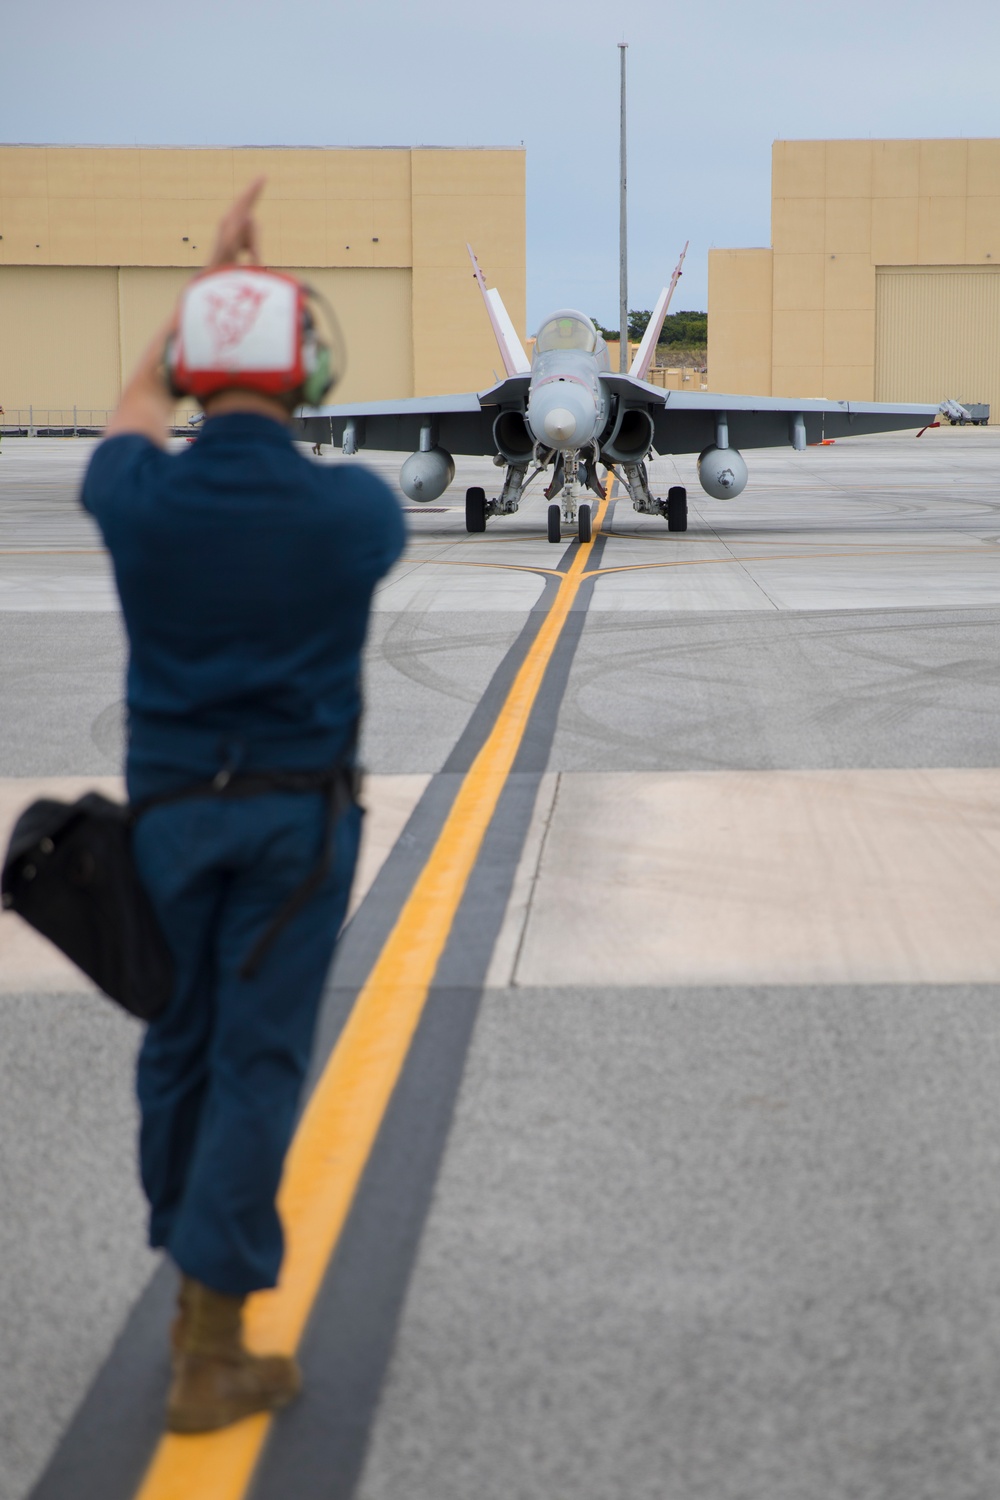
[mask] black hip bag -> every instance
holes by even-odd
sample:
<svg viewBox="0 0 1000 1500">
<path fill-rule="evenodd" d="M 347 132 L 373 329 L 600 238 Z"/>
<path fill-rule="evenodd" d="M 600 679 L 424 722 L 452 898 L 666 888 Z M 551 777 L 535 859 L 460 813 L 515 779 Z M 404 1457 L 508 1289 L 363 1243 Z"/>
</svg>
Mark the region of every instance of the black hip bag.
<svg viewBox="0 0 1000 1500">
<path fill-rule="evenodd" d="M 252 979 L 277 935 L 317 892 L 330 870 L 334 830 L 341 815 L 359 800 L 361 772 L 351 764 L 317 772 L 274 771 L 222 773 L 213 780 L 125 805 L 91 791 L 72 804 L 45 798 L 28 805 L 14 825 L 0 879 L 2 906 L 14 911 L 62 951 L 110 997 L 140 1019 L 151 1021 L 166 1007 L 174 986 L 174 961 L 134 862 L 131 833 L 138 818 L 154 807 L 199 797 L 243 797 L 275 792 L 322 793 L 328 803 L 323 842 L 317 863 L 281 906 L 240 967 L 240 978 Z"/>
</svg>

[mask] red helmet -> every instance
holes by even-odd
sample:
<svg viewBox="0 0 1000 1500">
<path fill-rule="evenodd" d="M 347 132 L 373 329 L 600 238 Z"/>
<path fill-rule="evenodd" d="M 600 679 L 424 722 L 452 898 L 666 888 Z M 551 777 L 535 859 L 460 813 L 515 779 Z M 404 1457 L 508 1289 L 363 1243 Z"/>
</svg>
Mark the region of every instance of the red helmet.
<svg viewBox="0 0 1000 1500">
<path fill-rule="evenodd" d="M 202 401 L 224 390 L 244 389 L 275 397 L 291 397 L 315 406 L 342 375 L 344 362 L 339 330 L 329 308 L 324 308 L 331 327 L 329 340 L 320 338 L 310 303 L 317 294 L 291 275 L 255 267 L 234 265 L 206 271 L 192 280 L 182 293 L 176 331 L 169 339 L 165 353 L 166 372 L 174 395 L 191 395 Z"/>
</svg>

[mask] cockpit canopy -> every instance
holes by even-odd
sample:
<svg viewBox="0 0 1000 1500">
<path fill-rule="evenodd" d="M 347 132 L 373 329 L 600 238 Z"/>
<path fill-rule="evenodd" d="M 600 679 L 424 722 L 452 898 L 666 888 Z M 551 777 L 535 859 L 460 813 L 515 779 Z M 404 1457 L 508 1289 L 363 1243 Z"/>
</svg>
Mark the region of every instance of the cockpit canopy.
<svg viewBox="0 0 1000 1500">
<path fill-rule="evenodd" d="M 561 350 L 576 350 L 593 354 L 597 346 L 597 333 L 591 320 L 583 314 L 573 310 L 564 310 L 556 313 L 544 323 L 536 338 L 535 351 L 540 354 Z"/>
</svg>

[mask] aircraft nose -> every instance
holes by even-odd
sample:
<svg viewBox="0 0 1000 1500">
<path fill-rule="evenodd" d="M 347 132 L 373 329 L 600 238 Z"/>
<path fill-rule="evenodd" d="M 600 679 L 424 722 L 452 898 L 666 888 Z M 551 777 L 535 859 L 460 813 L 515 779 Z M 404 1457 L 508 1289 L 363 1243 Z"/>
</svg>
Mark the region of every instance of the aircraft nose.
<svg viewBox="0 0 1000 1500">
<path fill-rule="evenodd" d="M 577 424 L 573 413 L 561 406 L 547 412 L 543 422 L 545 436 L 554 443 L 564 443 L 574 436 Z"/>
<path fill-rule="evenodd" d="M 593 393 L 581 382 L 559 379 L 546 381 L 531 391 L 526 416 L 528 427 L 536 439 L 551 447 L 565 450 L 581 447 L 594 439 L 597 423 L 597 408 Z"/>
</svg>

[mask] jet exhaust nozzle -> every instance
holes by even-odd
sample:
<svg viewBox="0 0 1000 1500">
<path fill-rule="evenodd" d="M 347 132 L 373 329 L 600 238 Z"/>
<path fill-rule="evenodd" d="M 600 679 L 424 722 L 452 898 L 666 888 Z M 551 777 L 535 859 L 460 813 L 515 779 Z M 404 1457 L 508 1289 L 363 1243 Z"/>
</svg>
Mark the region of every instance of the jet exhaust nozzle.
<svg viewBox="0 0 1000 1500">
<path fill-rule="evenodd" d="M 701 452 L 698 461 L 698 477 L 703 489 L 712 497 L 718 499 L 734 498 L 744 491 L 748 478 L 747 466 L 739 451 L 733 447 L 719 448 L 713 444 Z"/>
<path fill-rule="evenodd" d="M 440 497 L 454 479 L 455 465 L 452 456 L 439 446 L 425 451 L 414 452 L 404 463 L 400 471 L 399 482 L 404 494 L 412 501 L 419 503 L 429 503 Z"/>
</svg>

